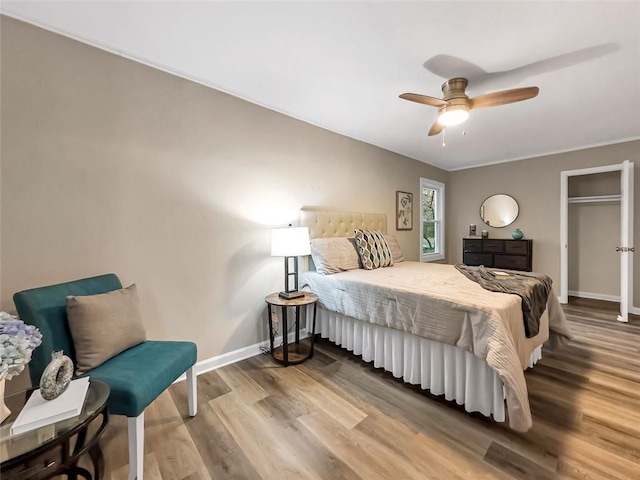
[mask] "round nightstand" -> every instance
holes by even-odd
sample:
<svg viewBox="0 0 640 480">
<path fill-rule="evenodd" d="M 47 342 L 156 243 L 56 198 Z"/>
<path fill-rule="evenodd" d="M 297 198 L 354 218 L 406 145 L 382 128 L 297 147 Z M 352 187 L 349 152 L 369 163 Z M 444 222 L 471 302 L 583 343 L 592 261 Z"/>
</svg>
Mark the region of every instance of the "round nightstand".
<svg viewBox="0 0 640 480">
<path fill-rule="evenodd" d="M 305 292 L 304 296 L 292 299 L 285 299 L 280 297 L 278 293 L 274 293 L 267 296 L 265 300 L 268 306 L 269 333 L 270 343 L 270 350 L 274 359 L 285 366 L 299 364 L 309 358 L 313 357 L 315 333 L 315 327 L 318 296 L 312 293 Z M 305 319 L 308 320 L 307 309 L 313 304 L 313 311 L 312 326 L 309 338 L 301 341 L 300 336 L 300 314 L 302 307 L 305 307 Z M 275 334 L 274 329 L 274 318 L 273 311 L 274 307 L 281 307 L 282 319 L 282 345 L 274 348 L 274 338 Z M 287 340 L 288 338 L 288 330 L 287 307 L 291 307 L 295 309 L 295 343 L 289 345 Z M 307 320 L 307 330 L 309 326 L 309 322 Z"/>
</svg>

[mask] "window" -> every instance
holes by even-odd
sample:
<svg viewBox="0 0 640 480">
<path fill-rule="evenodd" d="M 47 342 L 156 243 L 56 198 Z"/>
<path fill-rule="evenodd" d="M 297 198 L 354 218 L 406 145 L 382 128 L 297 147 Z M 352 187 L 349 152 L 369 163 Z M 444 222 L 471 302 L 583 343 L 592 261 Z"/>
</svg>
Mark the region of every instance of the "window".
<svg viewBox="0 0 640 480">
<path fill-rule="evenodd" d="M 421 250 L 421 261 L 426 262 L 445 259 L 444 239 L 444 209 L 445 187 L 443 183 L 423 178 L 421 178 L 421 217 L 420 228 Z"/>
</svg>

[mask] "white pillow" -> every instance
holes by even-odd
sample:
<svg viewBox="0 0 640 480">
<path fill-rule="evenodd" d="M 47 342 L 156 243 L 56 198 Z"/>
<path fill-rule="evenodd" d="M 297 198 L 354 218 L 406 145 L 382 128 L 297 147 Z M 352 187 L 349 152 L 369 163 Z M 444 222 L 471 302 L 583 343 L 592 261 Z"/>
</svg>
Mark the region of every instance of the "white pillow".
<svg viewBox="0 0 640 480">
<path fill-rule="evenodd" d="M 353 239 L 342 237 L 337 238 L 318 238 L 312 239 L 310 243 L 311 255 L 317 272 L 324 275 L 332 274 L 360 268 L 358 253 L 355 247 Z"/>
<path fill-rule="evenodd" d="M 396 263 L 404 261 L 403 254 L 399 245 L 398 241 L 395 236 L 391 235 L 384 235 L 385 240 L 386 240 L 390 250 L 394 263 Z"/>
</svg>

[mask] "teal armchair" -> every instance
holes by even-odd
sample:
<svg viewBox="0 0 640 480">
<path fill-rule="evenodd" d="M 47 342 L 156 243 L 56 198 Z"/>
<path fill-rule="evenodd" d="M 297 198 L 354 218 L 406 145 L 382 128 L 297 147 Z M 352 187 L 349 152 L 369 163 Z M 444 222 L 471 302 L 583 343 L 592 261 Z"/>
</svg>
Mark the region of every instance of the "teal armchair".
<svg viewBox="0 0 640 480">
<path fill-rule="evenodd" d="M 189 414 L 194 417 L 197 412 L 197 380 L 193 369 L 197 358 L 197 349 L 195 343 L 178 341 L 147 341 L 126 350 L 85 374 L 108 384 L 111 390 L 107 405 L 110 414 L 127 416 L 129 451 L 129 480 L 143 480 L 144 426 L 144 409 L 186 371 L 189 409 Z M 31 289 L 16 293 L 13 298 L 20 318 L 27 323 L 37 326 L 43 335 L 41 346 L 34 350 L 29 367 L 31 381 L 34 386 L 38 384 L 43 371 L 51 359 L 51 352 L 62 349 L 76 364 L 75 351 L 67 320 L 66 297 L 70 295 L 81 296 L 105 293 L 122 288 L 120 281 L 114 273 L 55 285 Z"/>
</svg>

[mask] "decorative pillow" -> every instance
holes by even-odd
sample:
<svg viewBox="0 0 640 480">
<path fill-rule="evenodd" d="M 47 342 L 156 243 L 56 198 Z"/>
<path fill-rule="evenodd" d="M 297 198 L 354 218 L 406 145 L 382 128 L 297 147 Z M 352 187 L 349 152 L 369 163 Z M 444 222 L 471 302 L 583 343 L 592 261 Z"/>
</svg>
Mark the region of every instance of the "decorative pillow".
<svg viewBox="0 0 640 480">
<path fill-rule="evenodd" d="M 360 268 L 358 254 L 352 239 L 341 237 L 343 238 L 320 238 L 312 239 L 310 243 L 311 253 L 317 272 L 324 275 L 332 274 Z"/>
<path fill-rule="evenodd" d="M 358 252 L 364 269 L 371 270 L 382 267 L 393 266 L 393 258 L 383 234 L 379 231 L 370 231 L 355 229 L 355 236 L 356 244 L 358 248 Z"/>
<path fill-rule="evenodd" d="M 126 288 L 102 294 L 87 296 L 67 296 L 67 311 L 68 321 L 75 348 L 77 366 L 76 373 L 80 375 L 100 365 L 112 357 L 129 348 L 146 341 L 146 334 L 138 306 L 137 285 L 133 284 Z"/>
<path fill-rule="evenodd" d="M 395 236 L 391 235 L 384 235 L 384 239 L 385 239 L 388 245 L 393 259 L 393 263 L 398 263 L 404 261 L 403 254 L 399 245 L 398 241 Z"/>
</svg>

